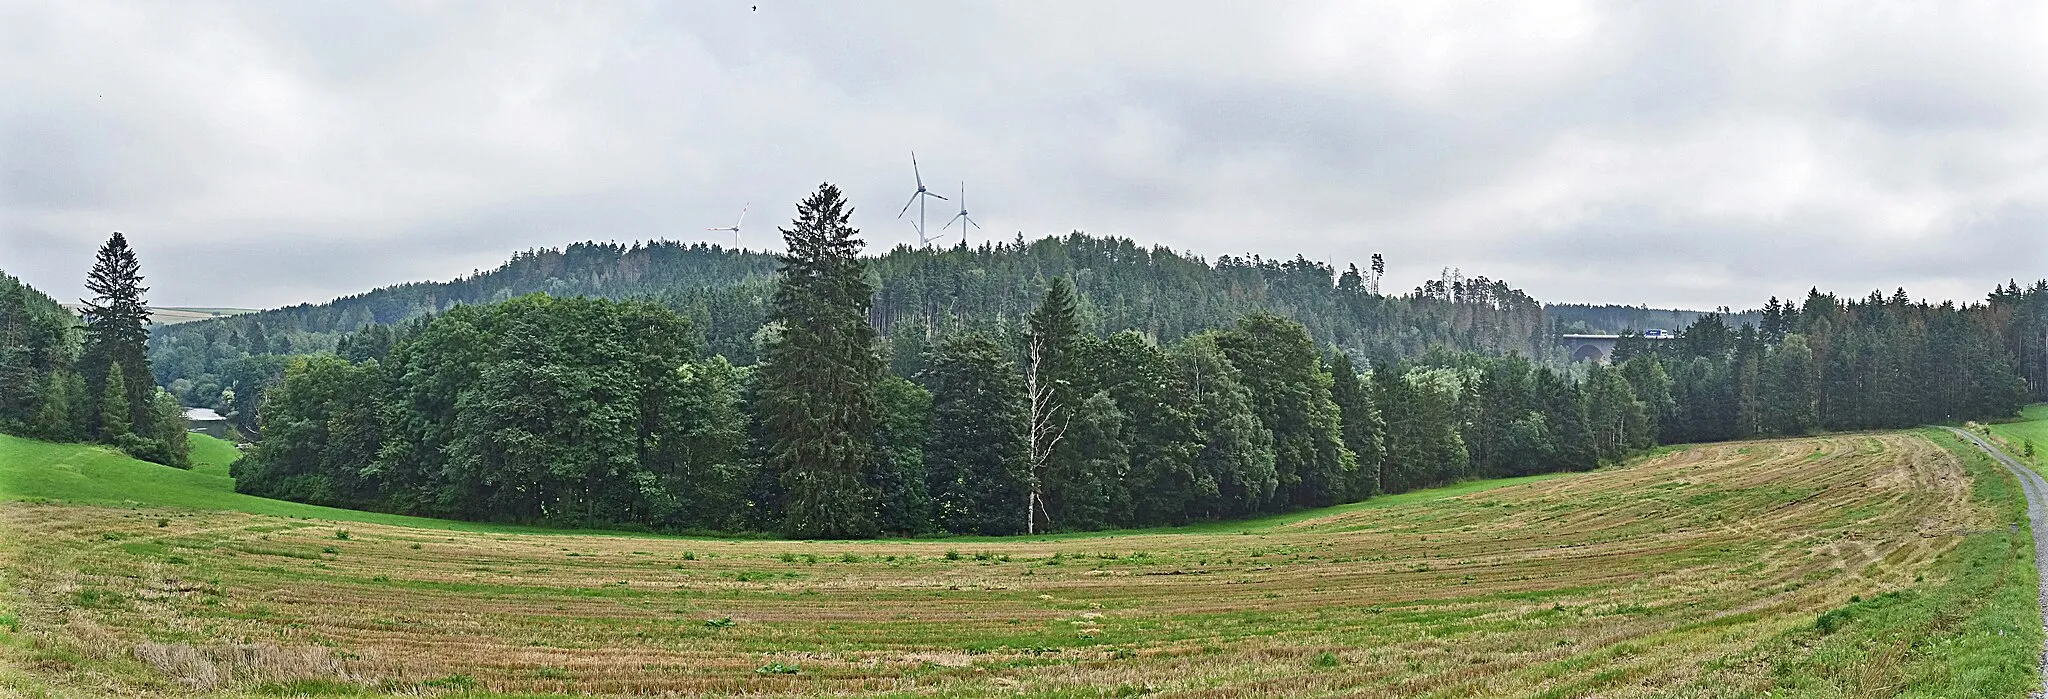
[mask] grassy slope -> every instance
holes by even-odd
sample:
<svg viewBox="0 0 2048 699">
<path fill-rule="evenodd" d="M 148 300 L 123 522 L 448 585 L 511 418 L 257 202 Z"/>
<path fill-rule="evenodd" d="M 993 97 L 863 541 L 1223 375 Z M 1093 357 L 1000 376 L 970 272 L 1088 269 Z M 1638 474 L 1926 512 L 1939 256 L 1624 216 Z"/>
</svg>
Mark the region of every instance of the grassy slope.
<svg viewBox="0 0 2048 699">
<path fill-rule="evenodd" d="M 231 443 L 203 435 L 192 434 L 194 468 L 186 471 L 137 460 L 110 448 L 89 445 L 54 443 L 0 435 L 0 500 L 43 500 L 90 504 L 164 506 L 459 531 L 501 533 L 610 534 L 624 536 L 661 536 L 646 534 L 479 523 L 368 512 L 274 500 L 234 492 L 227 466 L 240 454 Z M 957 541 L 1035 541 L 1167 533 L 1226 533 L 1273 528 L 1314 518 L 1460 496 L 1489 489 L 1551 479 L 1565 474 L 1472 481 L 1445 487 L 1376 498 L 1365 502 L 1243 520 L 1206 523 L 1186 527 L 1116 530 L 1035 537 L 953 537 Z"/>
<path fill-rule="evenodd" d="M 2028 458 L 2023 453 L 2025 444 L 2033 443 L 2036 453 L 2030 461 L 2038 466 L 2048 462 L 2048 403 L 2031 405 L 2024 409 L 2022 421 L 1990 425 L 1992 432 L 2002 438 L 2013 447 L 2008 451 L 2014 456 L 2024 460 Z"/>
<path fill-rule="evenodd" d="M 275 500 L 235 493 L 227 466 L 239 455 L 232 443 L 195 433 L 192 438 L 194 468 L 187 471 L 136 460 L 111 448 L 91 445 L 53 443 L 0 435 L 0 500 L 34 500 L 92 504 L 163 506 L 417 527 L 446 530 L 507 532 L 554 531 L 524 527 L 512 527 L 355 511 Z"/>
<path fill-rule="evenodd" d="M 1921 434 L 1955 454 L 1971 476 L 1971 499 L 1993 512 L 1992 526 L 1972 530 L 1907 584 L 1878 584 L 1881 594 L 1871 592 L 1778 633 L 1762 637 L 1746 652 L 1696 659 L 1708 664 L 1699 682 L 1667 687 L 1669 696 L 1711 697 L 1758 696 L 1761 690 L 1779 697 L 1885 696 L 1936 697 L 2020 696 L 2039 683 L 2033 660 L 2043 640 L 2036 609 L 2036 578 L 2022 498 L 2013 479 L 1979 452 L 1947 435 L 1929 431 Z M 58 445 L 0 437 L 0 500 L 53 499 L 78 502 L 124 504 L 141 501 L 177 507 L 492 533 L 532 530 L 313 507 L 233 494 L 225 472 L 235 450 L 222 441 L 195 436 L 195 470 L 186 472 L 134 461 L 114 452 L 76 445 Z M 1475 504 L 1449 500 L 1440 510 L 1401 507 L 1485 490 L 1506 483 L 1486 481 L 1324 510 L 1172 530 L 1132 531 L 1040 539 L 1051 540 L 1150 534 L 1211 534 L 1200 547 L 1216 546 L 1214 536 L 1280 528 L 1315 518 L 1386 508 L 1388 513 L 1369 515 L 1425 522 Z M 1606 682 L 1622 681 L 1633 671 L 1618 667 L 1551 687 L 1545 696 L 1598 695 Z M 2048 406 L 2036 406 L 2027 412 L 2031 422 L 1997 426 L 2002 436 L 2048 435 Z M 286 580 L 309 583 L 271 564 L 247 570 L 261 583 L 247 588 L 280 588 Z M 41 690 L 40 676 L 0 666 L 0 689 Z M 594 583 L 582 580 L 561 590 L 562 600 L 588 600 Z M 1604 654 L 1596 651 L 1548 666 L 1543 673 L 1563 672 Z M 1273 631 L 1299 635 L 1306 630 L 1279 618 L 1264 618 Z M 764 548 L 747 567 L 773 567 L 772 552 Z M 1313 541 L 1344 536 L 1343 530 L 1317 526 Z M 341 562 L 331 559 L 310 562 L 316 575 Z M 1641 651 L 1636 642 L 1615 647 L 1621 658 Z M 489 587 L 493 601 L 520 587 Z M 807 599 L 800 593 L 785 600 L 779 597 L 768 608 Z M 644 552 L 621 550 L 606 558 L 629 558 Z M 0 614 L 0 632 L 13 623 L 11 614 Z M 1589 602 L 1629 588 L 1615 588 L 1591 596 Z M 140 665 L 117 673 L 151 675 Z M 1842 534 L 1830 533 L 1819 543 L 1800 546 L 1823 546 Z M 562 567 L 575 559 L 550 559 L 547 564 Z M 1447 524 L 1432 535 L 1463 531 Z M 95 559 L 95 566 L 121 563 L 119 559 Z M 1160 562 L 1177 570 L 1191 561 Z M 828 626 L 801 635 L 822 634 L 838 627 Z M 1600 494 L 1581 490 L 1574 501 Z M 1533 484 L 1544 477 L 1511 481 Z M 1041 576 L 1061 569 L 1040 567 Z M 1196 636 L 1205 641 L 1216 639 L 1207 632 Z M 1692 633 L 1682 626 L 1666 633 Z M 1015 538 L 1004 542 L 1027 543 L 1034 540 Z M 1454 634 L 1458 623 L 1441 629 Z M 1491 598 L 1474 596 L 1461 604 Z M 615 571 L 599 573 L 608 581 Z M 299 544 L 319 545 L 316 538 Z M 906 630 L 892 625 L 891 634 Z"/>
<path fill-rule="evenodd" d="M 223 511 L 0 505 L 5 524 L 29 535 L 0 543 L 0 611 L 19 611 L 19 629 L 0 636 L 0 688 L 62 696 L 176 692 L 176 679 L 250 663 L 227 654 L 193 667 L 163 665 L 164 652 L 238 644 L 285 679 L 338 676 L 325 658 L 346 658 L 360 682 L 324 686 L 434 695 L 441 689 L 825 694 L 920 689 L 927 696 L 1090 697 L 1160 690 L 1229 695 L 1535 696 L 1812 697 L 1871 696 L 2010 696 L 2032 679 L 2033 624 L 2024 531 L 2005 528 L 2013 487 L 1977 458 L 1941 469 L 1939 448 L 1913 435 L 1861 435 L 1701 446 L 1616 469 L 1495 489 L 1473 496 L 1348 511 L 1241 535 L 1233 530 L 1038 543 L 1015 540 L 978 544 L 956 559 L 951 541 L 797 542 L 507 536 L 360 525 L 346 536 L 334 527 Z M 254 696 L 287 689 L 246 674 L 214 696 Z M 796 676 L 760 673 L 777 662 L 803 668 Z M 737 625 L 710 629 L 701 620 L 728 617 Z"/>
<path fill-rule="evenodd" d="M 1935 699 L 2020 697 L 2041 686 L 2036 663 L 2044 638 L 2037 604 L 2038 582 L 2024 494 L 2011 474 L 1974 446 L 1944 432 L 1926 429 L 1921 434 L 1956 455 L 1971 475 L 1974 500 L 1994 508 L 1998 522 L 2014 525 L 1973 532 L 1936 561 L 1913 586 L 1854 601 L 1818 616 L 1813 627 L 1771 639 L 1737 662 L 1769 662 L 1779 680 L 1774 697 L 1896 696 Z"/>
</svg>

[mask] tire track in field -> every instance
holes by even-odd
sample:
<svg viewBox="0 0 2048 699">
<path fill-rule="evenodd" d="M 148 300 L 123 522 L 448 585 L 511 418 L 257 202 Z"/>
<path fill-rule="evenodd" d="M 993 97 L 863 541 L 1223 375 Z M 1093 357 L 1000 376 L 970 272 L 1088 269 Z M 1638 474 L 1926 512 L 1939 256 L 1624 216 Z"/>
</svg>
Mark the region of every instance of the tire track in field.
<svg viewBox="0 0 2048 699">
<path fill-rule="evenodd" d="M 2048 628 L 2048 567 L 2043 567 L 2042 562 L 2048 559 L 2048 538 L 2043 537 L 2048 529 L 2048 499 L 2048 483 L 2037 473 L 1976 434 L 1952 427 L 1943 428 L 1974 443 L 2014 474 L 2023 487 L 2028 503 L 2028 515 L 2032 528 L 2036 552 L 2036 564 L 2040 579 L 2040 604 L 2044 628 Z M 2040 663 L 2044 681 L 2043 689 L 2031 695 L 2037 697 L 2048 697 L 2048 649 L 2044 649 Z"/>
</svg>

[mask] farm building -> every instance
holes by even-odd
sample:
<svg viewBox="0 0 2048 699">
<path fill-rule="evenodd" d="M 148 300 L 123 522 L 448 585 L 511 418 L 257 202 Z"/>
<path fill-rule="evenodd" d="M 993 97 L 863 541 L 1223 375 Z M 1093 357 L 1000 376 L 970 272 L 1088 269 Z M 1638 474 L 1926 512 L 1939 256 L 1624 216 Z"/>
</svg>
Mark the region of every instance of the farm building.
<svg viewBox="0 0 2048 699">
<path fill-rule="evenodd" d="M 228 424 L 226 419 L 215 411 L 207 408 L 187 408 L 185 414 L 188 425 L 188 431 L 203 433 L 217 438 L 228 439 Z"/>
</svg>

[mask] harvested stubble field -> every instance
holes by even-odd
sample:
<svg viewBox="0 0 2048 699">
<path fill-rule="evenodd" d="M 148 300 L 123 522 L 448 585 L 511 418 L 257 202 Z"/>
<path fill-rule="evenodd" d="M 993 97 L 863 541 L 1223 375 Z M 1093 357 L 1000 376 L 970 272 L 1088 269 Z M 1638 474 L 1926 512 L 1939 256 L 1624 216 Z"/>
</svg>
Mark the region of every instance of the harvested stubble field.
<svg viewBox="0 0 2048 699">
<path fill-rule="evenodd" d="M 1025 540 L 802 542 L 451 531 L 222 512 L 14 502 L 0 505 L 8 616 L 0 626 L 0 688 L 59 696 L 212 694 L 879 694 L 925 696 L 1766 696 L 2001 696 L 2030 682 L 2040 643 L 2029 540 L 2013 484 L 1979 456 L 1918 432 L 1718 444 L 1678 450 L 1606 470 L 1236 526 Z"/>
</svg>

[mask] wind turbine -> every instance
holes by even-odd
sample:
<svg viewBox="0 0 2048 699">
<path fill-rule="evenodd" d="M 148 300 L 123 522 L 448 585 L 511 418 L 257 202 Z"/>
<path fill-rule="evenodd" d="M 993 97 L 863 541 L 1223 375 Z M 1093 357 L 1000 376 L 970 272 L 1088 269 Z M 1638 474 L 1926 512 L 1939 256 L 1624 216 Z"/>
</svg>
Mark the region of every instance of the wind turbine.
<svg viewBox="0 0 2048 699">
<path fill-rule="evenodd" d="M 914 175 L 916 179 L 917 188 L 899 214 L 899 219 L 903 218 L 911 204 L 916 203 L 920 211 L 920 216 L 915 227 L 918 232 L 920 247 L 928 245 L 929 239 L 926 235 L 926 219 L 925 202 L 927 197 L 934 197 L 944 201 L 946 198 L 928 190 L 922 182 L 914 151 L 911 154 Z"/>
<path fill-rule="evenodd" d="M 706 231 L 729 231 L 734 234 L 735 244 L 735 250 L 739 249 L 740 245 L 740 236 L 741 226 L 748 209 L 750 208 L 750 201 L 743 208 L 743 209 L 735 223 L 729 227 L 721 227 L 707 228 Z"/>
<path fill-rule="evenodd" d="M 964 182 L 962 182 L 958 202 L 961 208 L 954 218 L 948 221 L 942 230 L 949 228 L 956 221 L 961 222 L 962 227 L 961 234 L 963 244 L 967 239 L 967 226 L 971 225 L 977 229 L 983 228 L 972 219 L 965 203 L 964 190 Z"/>
</svg>

